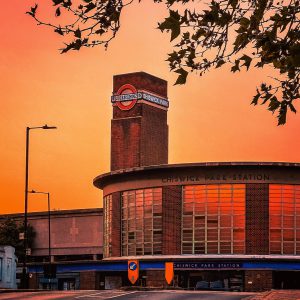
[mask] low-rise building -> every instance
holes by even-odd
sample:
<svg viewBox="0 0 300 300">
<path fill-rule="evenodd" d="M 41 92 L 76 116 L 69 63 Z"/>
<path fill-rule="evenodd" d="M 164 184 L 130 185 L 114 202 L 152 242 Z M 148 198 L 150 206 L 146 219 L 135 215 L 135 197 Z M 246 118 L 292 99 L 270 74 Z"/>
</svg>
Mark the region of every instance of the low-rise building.
<svg viewBox="0 0 300 300">
<path fill-rule="evenodd" d="M 98 263 L 102 260 L 103 221 L 101 208 L 94 208 L 92 209 L 62 210 L 52 211 L 50 216 L 51 224 L 51 242 L 50 246 L 51 254 L 51 264 L 56 267 L 56 278 L 51 280 L 51 289 L 93 289 L 100 288 L 100 283 L 95 280 L 94 265 Z M 29 276 L 29 288 L 49 288 L 49 279 L 44 277 L 44 270 L 45 266 L 49 265 L 48 212 L 35 212 L 28 214 L 28 222 L 35 232 L 35 236 L 32 249 L 27 257 L 27 264 Z M 0 215 L 0 222 L 8 218 L 21 222 L 24 220 L 24 214 Z M 18 278 L 21 278 L 22 272 L 22 262 L 20 262 L 18 268 Z"/>
<path fill-rule="evenodd" d="M 16 282 L 16 270 L 17 258 L 15 255 L 15 251 L 14 247 L 8 246 L 0 246 L 0 288 L 4 288 L 13 289 L 17 287 Z"/>
</svg>

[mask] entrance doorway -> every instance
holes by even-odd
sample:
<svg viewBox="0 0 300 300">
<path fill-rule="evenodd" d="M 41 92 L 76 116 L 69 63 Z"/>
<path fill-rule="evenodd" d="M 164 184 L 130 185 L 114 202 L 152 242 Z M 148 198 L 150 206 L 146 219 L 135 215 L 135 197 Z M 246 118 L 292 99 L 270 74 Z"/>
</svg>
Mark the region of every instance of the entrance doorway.
<svg viewBox="0 0 300 300">
<path fill-rule="evenodd" d="M 200 271 L 177 271 L 176 273 L 178 276 L 178 285 L 183 288 L 193 289 L 200 290 L 216 290 L 239 291 L 244 291 L 244 271 L 232 271 L 234 270 L 222 271 L 212 270 L 208 271 L 204 271 L 198 270 Z"/>
<path fill-rule="evenodd" d="M 300 289 L 300 272 L 298 271 L 274 271 L 273 274 L 273 288 L 276 289 Z"/>
<path fill-rule="evenodd" d="M 58 279 L 58 289 L 61 290 L 74 290 L 76 289 L 75 282 L 75 278 L 60 278 L 62 279 Z"/>
</svg>

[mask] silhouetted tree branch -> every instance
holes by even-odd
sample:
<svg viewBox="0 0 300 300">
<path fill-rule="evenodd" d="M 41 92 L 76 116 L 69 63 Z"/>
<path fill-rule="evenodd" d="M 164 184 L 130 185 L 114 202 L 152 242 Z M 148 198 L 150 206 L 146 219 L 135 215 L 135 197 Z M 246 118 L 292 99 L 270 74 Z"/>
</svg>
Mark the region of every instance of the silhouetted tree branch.
<svg viewBox="0 0 300 300">
<path fill-rule="evenodd" d="M 212 68 L 219 68 L 226 64 L 230 64 L 232 73 L 242 69 L 261 68 L 268 66 L 278 71 L 278 76 L 273 78 L 274 84 L 263 83 L 258 87 L 252 102 L 255 106 L 259 103 L 268 105 L 268 109 L 273 113 L 278 112 L 278 125 L 286 124 L 286 115 L 289 110 L 295 113 L 294 101 L 299 99 L 300 47 L 300 39 L 299 0 L 277 0 L 210 0 L 204 9 L 187 9 L 183 9 L 185 4 L 192 3 L 192 0 L 152 0 L 156 3 L 164 3 L 169 11 L 169 16 L 157 25 L 162 32 L 169 32 L 174 51 L 168 55 L 167 60 L 171 70 L 179 75 L 175 84 L 185 84 L 189 72 L 196 72 L 201 76 Z M 61 17 L 62 10 L 75 18 L 72 22 L 64 25 L 41 21 L 37 16 L 37 4 L 27 13 L 34 18 L 38 25 L 45 25 L 53 28 L 55 32 L 63 36 L 72 36 L 72 41 L 66 44 L 60 53 L 65 53 L 71 50 L 79 50 L 83 47 L 93 47 L 97 45 L 102 45 L 107 48 L 110 41 L 114 39 L 120 27 L 120 15 L 125 7 L 132 4 L 133 0 L 128 2 L 120 0 L 82 0 L 75 5 L 69 0 L 52 0 L 56 17 Z"/>
</svg>

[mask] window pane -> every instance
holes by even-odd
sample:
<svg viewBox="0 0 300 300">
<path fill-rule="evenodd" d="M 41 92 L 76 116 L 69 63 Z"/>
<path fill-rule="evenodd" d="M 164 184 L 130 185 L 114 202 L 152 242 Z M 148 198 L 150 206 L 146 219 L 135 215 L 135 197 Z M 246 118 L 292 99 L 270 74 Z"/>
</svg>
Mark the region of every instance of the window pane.
<svg viewBox="0 0 300 300">
<path fill-rule="evenodd" d="M 269 185 L 269 212 L 270 216 L 269 220 L 270 234 L 270 254 L 298 254 L 299 256 L 298 242 L 300 242 L 300 235 L 297 229 L 300 229 L 300 204 L 299 191 L 300 185 Z"/>
<path fill-rule="evenodd" d="M 162 188 L 154 188 L 152 189 L 136 190 L 123 192 L 121 196 L 122 229 L 122 256 L 135 255 L 145 255 L 162 254 Z"/>
<path fill-rule="evenodd" d="M 224 184 L 222 185 L 196 185 L 183 187 L 183 198 L 182 233 L 182 254 L 223 254 L 245 253 L 245 185 Z M 188 245 L 185 243 L 189 241 Z"/>
</svg>

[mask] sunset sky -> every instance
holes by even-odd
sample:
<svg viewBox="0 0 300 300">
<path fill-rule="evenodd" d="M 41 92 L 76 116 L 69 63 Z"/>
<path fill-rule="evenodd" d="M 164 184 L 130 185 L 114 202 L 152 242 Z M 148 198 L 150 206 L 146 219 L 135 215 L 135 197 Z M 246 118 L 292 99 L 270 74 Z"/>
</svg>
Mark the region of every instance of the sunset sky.
<svg viewBox="0 0 300 300">
<path fill-rule="evenodd" d="M 267 71 L 257 70 L 232 74 L 226 68 L 214 70 L 202 77 L 191 74 L 185 86 L 173 86 L 177 76 L 171 73 L 165 60 L 171 48 L 168 35 L 156 30 L 157 22 L 163 20 L 168 14 L 162 5 L 156 5 L 147 0 L 137 3 L 126 10 L 122 18 L 122 27 L 117 37 L 110 45 L 107 51 L 100 47 L 61 55 L 58 50 L 64 41 L 50 29 L 35 25 L 34 20 L 24 13 L 36 2 L 27 0 L 10 0 L 2 3 L 0 13 L 0 78 L 1 92 L 0 125 L 1 148 L 0 165 L 0 213 L 24 212 L 25 142 L 25 126 L 56 125 L 58 130 L 32 130 L 30 137 L 30 153 L 29 188 L 50 193 L 52 209 L 68 209 L 102 207 L 101 192 L 92 185 L 93 177 L 109 171 L 110 157 L 110 124 L 112 109 L 110 101 L 113 75 L 138 71 L 144 71 L 167 80 L 170 105 L 168 117 L 169 131 L 169 163 L 219 161 L 281 161 L 300 162 L 299 115 L 289 114 L 287 125 L 278 127 L 275 117 L 262 106 L 256 107 L 250 106 L 251 99 L 255 92 L 255 87 L 266 77 Z M 46 195 L 29 195 L 29 211 L 47 210 Z"/>
</svg>

